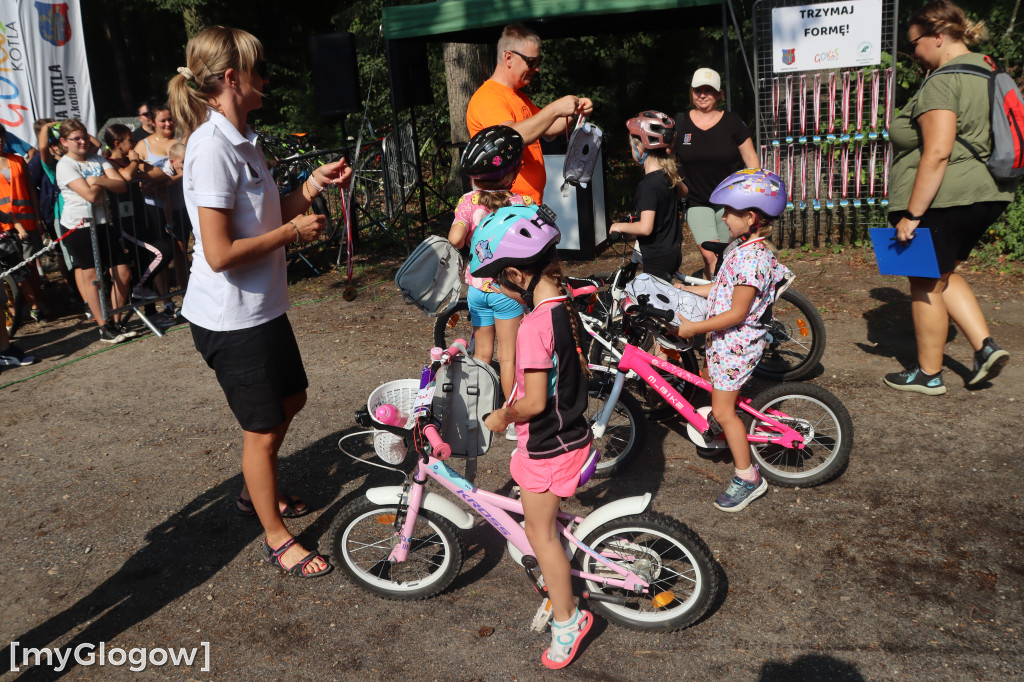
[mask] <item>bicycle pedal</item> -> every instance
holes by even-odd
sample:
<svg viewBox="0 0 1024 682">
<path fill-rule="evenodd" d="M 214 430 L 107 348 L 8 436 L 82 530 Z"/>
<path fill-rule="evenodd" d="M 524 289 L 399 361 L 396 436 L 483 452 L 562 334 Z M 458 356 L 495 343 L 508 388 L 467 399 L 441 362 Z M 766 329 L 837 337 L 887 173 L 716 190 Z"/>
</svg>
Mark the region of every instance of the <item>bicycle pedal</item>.
<svg viewBox="0 0 1024 682">
<path fill-rule="evenodd" d="M 545 597 L 534 616 L 530 628 L 531 631 L 541 633 L 545 632 L 552 617 L 553 611 L 552 611 L 550 599 Z"/>
</svg>

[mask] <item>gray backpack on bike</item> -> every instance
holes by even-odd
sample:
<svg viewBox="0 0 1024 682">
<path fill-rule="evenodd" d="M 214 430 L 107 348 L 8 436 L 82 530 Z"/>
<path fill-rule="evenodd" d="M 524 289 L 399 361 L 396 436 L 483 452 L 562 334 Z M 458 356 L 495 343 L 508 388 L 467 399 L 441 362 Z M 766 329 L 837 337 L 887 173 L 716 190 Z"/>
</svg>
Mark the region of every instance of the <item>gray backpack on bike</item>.
<svg viewBox="0 0 1024 682">
<path fill-rule="evenodd" d="M 443 440 L 451 446 L 454 455 L 474 458 L 484 453 L 490 448 L 492 433 L 483 424 L 483 417 L 502 405 L 502 391 L 498 375 L 492 367 L 470 356 L 459 355 L 448 365 L 441 367 L 437 373 L 434 395 L 431 408 L 434 416 L 442 422 L 439 431 Z"/>
<path fill-rule="evenodd" d="M 429 316 L 434 317 L 444 314 L 458 303 L 462 285 L 463 260 L 457 249 L 443 237 L 432 235 L 422 242 L 397 271 L 395 281 L 406 304 L 414 304 Z"/>
</svg>

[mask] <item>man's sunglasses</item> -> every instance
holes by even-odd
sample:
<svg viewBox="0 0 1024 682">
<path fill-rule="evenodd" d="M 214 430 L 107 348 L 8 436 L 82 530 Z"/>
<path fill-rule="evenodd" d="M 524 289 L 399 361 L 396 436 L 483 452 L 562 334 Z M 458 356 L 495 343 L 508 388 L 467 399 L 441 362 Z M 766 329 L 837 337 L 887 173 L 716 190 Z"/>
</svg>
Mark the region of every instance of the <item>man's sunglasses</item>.
<svg viewBox="0 0 1024 682">
<path fill-rule="evenodd" d="M 514 50 L 507 50 L 510 52 L 521 57 L 529 69 L 533 70 L 539 67 L 542 60 L 542 56 L 534 56 L 532 57 L 524 55 Z"/>
</svg>

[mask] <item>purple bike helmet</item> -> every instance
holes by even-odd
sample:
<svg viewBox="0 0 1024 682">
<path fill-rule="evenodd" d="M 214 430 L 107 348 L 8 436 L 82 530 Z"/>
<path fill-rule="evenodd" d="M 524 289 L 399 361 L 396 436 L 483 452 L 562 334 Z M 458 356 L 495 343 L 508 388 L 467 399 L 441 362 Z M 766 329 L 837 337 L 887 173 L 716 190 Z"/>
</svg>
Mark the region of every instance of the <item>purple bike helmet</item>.
<svg viewBox="0 0 1024 682">
<path fill-rule="evenodd" d="M 555 214 L 545 206 L 510 206 L 501 208 L 485 218 L 472 233 L 470 271 L 474 277 L 497 277 L 506 267 L 527 265 L 543 260 L 560 240 L 560 234 L 554 220 Z"/>
<path fill-rule="evenodd" d="M 719 184 L 710 196 L 710 203 L 731 208 L 735 210 L 756 210 L 768 217 L 773 218 L 781 214 L 785 208 L 787 199 L 786 186 L 779 176 L 772 172 L 761 169 L 743 169 L 732 174 Z"/>
<path fill-rule="evenodd" d="M 475 180 L 499 183 L 503 181 L 510 183 L 518 173 L 524 148 L 524 140 L 518 132 L 509 126 L 496 125 L 483 129 L 473 136 L 462 155 L 460 165 L 462 172 L 467 176 Z"/>
</svg>

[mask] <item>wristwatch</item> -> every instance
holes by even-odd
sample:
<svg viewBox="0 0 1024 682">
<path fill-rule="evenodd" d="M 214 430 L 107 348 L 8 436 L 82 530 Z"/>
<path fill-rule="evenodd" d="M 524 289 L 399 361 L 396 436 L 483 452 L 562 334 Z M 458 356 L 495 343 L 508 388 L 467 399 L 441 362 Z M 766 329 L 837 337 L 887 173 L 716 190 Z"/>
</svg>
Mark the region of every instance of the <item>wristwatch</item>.
<svg viewBox="0 0 1024 682">
<path fill-rule="evenodd" d="M 906 211 L 904 217 L 907 219 L 915 221 L 920 221 L 922 220 L 922 216 L 916 216 L 912 214 L 908 211 Z"/>
</svg>

